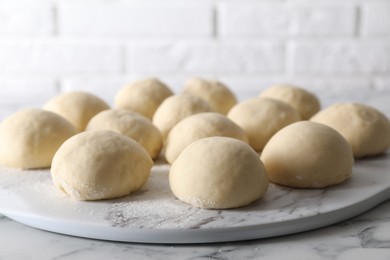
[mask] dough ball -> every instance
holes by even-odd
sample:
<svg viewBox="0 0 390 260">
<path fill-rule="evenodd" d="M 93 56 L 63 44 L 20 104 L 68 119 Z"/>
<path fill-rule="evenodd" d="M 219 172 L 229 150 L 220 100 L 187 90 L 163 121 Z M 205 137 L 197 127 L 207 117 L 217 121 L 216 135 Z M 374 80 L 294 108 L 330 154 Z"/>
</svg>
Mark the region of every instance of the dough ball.
<svg viewBox="0 0 390 260">
<path fill-rule="evenodd" d="M 64 141 L 76 134 L 76 130 L 72 124 L 62 117 L 54 113 L 40 109 L 29 108 L 21 110 L 9 116 L 0 123 L 0 164 L 10 167 L 25 169 L 42 168 L 50 167 L 54 154 Z"/>
<path fill-rule="evenodd" d="M 147 79 L 139 80 L 132 83 L 126 86 L 119 90 L 115 98 L 115 107 L 118 108 L 135 111 L 141 114 L 150 119 L 152 119 L 153 115 L 156 110 L 165 99 L 174 93 L 162 82 L 155 78 L 149 78 Z"/>
<path fill-rule="evenodd" d="M 277 100 L 266 98 L 256 97 L 244 101 L 238 104 L 231 109 L 228 114 L 228 117 L 243 129 L 247 134 L 250 146 L 257 151 L 261 151 L 270 138 L 278 131 L 282 128 L 301 119 L 298 112 L 289 105 L 283 102 Z"/>
<path fill-rule="evenodd" d="M 176 159 L 185 147 L 197 140 L 208 137 L 217 136 L 231 137 L 248 143 L 248 140 L 245 132 L 236 124 L 225 116 L 218 113 L 208 112 L 210 113 L 201 113 L 190 116 L 184 119 L 174 126 L 170 132 L 167 139 L 165 151 L 165 156 L 168 162 L 172 164 Z"/>
<path fill-rule="evenodd" d="M 262 152 L 261 157 L 267 171 L 268 177 L 270 181 L 282 185 L 297 188 L 321 188 L 341 183 L 350 177 L 354 160 L 351 148 L 346 140 L 335 130 L 325 125 L 308 121 L 300 121 L 284 128 L 274 135 L 267 144 Z"/>
<path fill-rule="evenodd" d="M 109 109 L 109 105 L 98 97 L 92 94 L 80 91 L 73 91 L 56 96 L 48 101 L 44 106 L 44 109 L 58 114 L 62 116 L 74 125 L 79 132 L 84 131 L 90 119 L 95 115 L 100 112 L 104 110 Z"/>
<path fill-rule="evenodd" d="M 320 103 L 317 97 L 313 94 L 304 89 L 295 86 L 284 84 L 276 85 L 269 88 L 263 91 L 260 95 L 262 97 L 277 99 L 286 103 L 293 107 L 300 115 L 302 120 L 306 120 L 316 113 L 320 110 Z"/>
<path fill-rule="evenodd" d="M 366 105 L 355 103 L 345 103 L 341 104 L 335 104 L 321 111 L 311 118 L 310 121 L 321 123 L 330 126 L 339 132 L 349 143 L 352 147 L 354 157 L 356 158 L 384 153 L 390 147 L 390 123 L 388 118 L 383 114 L 377 110 Z"/>
<path fill-rule="evenodd" d="M 193 78 L 186 82 L 183 92 L 184 93 L 200 97 L 209 103 L 214 111 L 222 114 L 226 115 L 231 108 L 238 102 L 233 92 L 226 86 L 220 82 L 213 80 L 209 80 L 198 78 Z"/>
<path fill-rule="evenodd" d="M 169 180 L 171 189 L 175 196 L 179 199 L 194 206 L 202 208 L 221 209 L 235 208 L 245 206 L 262 197 L 267 190 L 268 186 L 268 181 L 264 166 L 257 154 L 250 146 L 243 142 L 229 137 L 207 137 L 199 140 L 187 146 L 172 165 L 169 174 Z"/>
<path fill-rule="evenodd" d="M 88 131 L 80 133 L 67 140 L 59 149 L 54 157 L 51 171 L 52 179 L 56 187 L 73 198 L 79 200 L 98 200 L 115 198 L 127 195 L 139 189 L 148 179 L 153 162 L 144 148 L 137 142 L 121 134 L 107 130 L 98 130 L 96 131 Z"/>
<path fill-rule="evenodd" d="M 187 95 L 177 95 L 169 97 L 165 100 L 156 111 L 153 117 L 153 124 L 156 125 L 162 134 L 165 140 L 169 132 L 172 128 L 176 124 L 183 119 L 191 115 L 204 112 L 208 112 L 212 111 L 211 107 L 207 102 L 202 99 L 195 96 Z"/>
<path fill-rule="evenodd" d="M 92 118 L 87 126 L 87 130 L 110 130 L 127 136 L 128 137 L 133 139 L 142 145 L 153 159 L 157 157 L 160 153 L 163 143 L 162 135 L 158 129 L 152 123 L 149 119 L 135 112 L 124 110 L 105 110 L 96 115 Z"/>
</svg>

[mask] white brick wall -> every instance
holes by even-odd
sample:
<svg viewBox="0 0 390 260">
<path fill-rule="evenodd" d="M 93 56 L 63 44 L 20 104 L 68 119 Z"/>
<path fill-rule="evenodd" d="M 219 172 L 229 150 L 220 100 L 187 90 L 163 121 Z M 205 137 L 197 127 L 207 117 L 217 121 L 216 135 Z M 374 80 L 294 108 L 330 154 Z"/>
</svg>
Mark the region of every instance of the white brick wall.
<svg viewBox="0 0 390 260">
<path fill-rule="evenodd" d="M 227 1 L 219 5 L 218 12 L 220 20 L 218 25 L 221 36 L 255 36 L 268 34 L 271 35 L 287 35 L 289 32 L 289 19 L 288 6 L 280 2 L 274 3 L 262 4 L 260 0 L 259 3 L 232 2 Z"/>
<path fill-rule="evenodd" d="M 292 59 L 291 70 L 295 73 L 308 73 L 333 74 L 384 73 L 390 73 L 390 42 L 378 41 L 339 41 L 330 40 L 326 42 L 293 42 L 290 46 L 290 51 L 292 55 Z"/>
<path fill-rule="evenodd" d="M 158 76 L 178 93 L 187 79 L 192 76 L 212 77 L 225 82 L 243 99 L 256 94 L 273 83 L 289 82 L 301 85 L 318 94 L 325 105 L 335 100 L 362 99 L 368 95 L 377 96 L 383 92 L 390 92 L 390 0 L 356 0 L 340 1 L 318 0 L 245 0 L 116 0 L 0 0 L 0 117 L 8 113 L 10 108 L 18 108 L 29 105 L 38 106 L 50 97 L 60 92 L 78 89 L 94 92 L 111 103 L 116 91 L 126 83 L 138 78 L 153 76 Z"/>
<path fill-rule="evenodd" d="M 284 67 L 285 50 L 284 45 L 278 42 L 260 41 L 236 41 L 222 42 L 213 40 L 200 42 L 190 41 L 177 41 L 159 42 L 137 44 L 128 46 L 127 65 L 126 71 L 140 73 L 196 73 L 204 73 L 216 75 L 220 73 L 236 73 L 275 72 L 279 72 L 283 73 Z"/>
<path fill-rule="evenodd" d="M 305 5 L 299 4 L 297 5 L 287 4 L 283 2 L 271 3 L 264 3 L 257 1 L 261 3 L 227 2 L 220 5 L 219 11 L 220 17 L 220 31 L 222 36 L 255 36 L 268 35 L 291 36 L 295 35 L 310 36 L 324 36 L 347 35 L 353 35 L 355 27 L 356 9 L 355 5 L 323 5 L 325 4 L 317 5 Z"/>
<path fill-rule="evenodd" d="M 17 36 L 21 35 L 30 36 L 35 36 L 50 35 L 54 30 L 54 20 L 53 9 L 51 5 L 46 4 L 42 4 L 37 1 L 36 3 L 32 4 L 18 4 L 13 3 L 7 4 L 0 2 L 0 35 L 5 36 Z"/>
<path fill-rule="evenodd" d="M 177 40 L 172 41 L 158 42 L 154 41 L 143 43 L 131 44 L 127 46 L 127 65 L 126 70 L 129 72 L 133 71 L 136 73 L 146 73 L 150 74 L 157 73 L 167 73 L 200 72 L 214 72 L 217 65 L 217 55 L 218 49 L 216 44 L 212 42 L 184 42 Z"/>
<path fill-rule="evenodd" d="M 116 44 L 111 44 L 96 42 L 91 40 L 85 41 L 78 40 L 74 41 L 70 41 L 65 39 L 56 39 L 32 40 L 27 40 L 0 41 L 0 73 L 16 72 L 17 73 L 52 73 L 55 75 L 70 73 L 87 73 L 120 72 L 122 69 L 122 63 L 121 59 L 122 55 L 120 47 Z"/>
<path fill-rule="evenodd" d="M 390 1 L 384 1 L 377 3 L 369 3 L 371 2 L 365 3 L 362 7 L 362 34 L 369 36 L 390 36 Z"/>
<path fill-rule="evenodd" d="M 124 3 L 122 4 L 115 1 L 109 2 L 109 1 L 98 3 L 91 2 L 87 4 L 70 4 L 63 0 L 58 9 L 59 21 L 59 32 L 67 36 L 106 36 L 110 37 L 133 36 L 211 36 L 212 32 L 212 7 L 208 4 L 198 4 L 194 1 L 189 4 L 182 4 L 156 3 L 152 4 L 145 1 L 139 1 L 135 3 L 128 4 Z"/>
<path fill-rule="evenodd" d="M 37 107 L 41 106 L 44 102 L 54 95 L 58 93 L 58 88 L 56 82 L 53 78 L 47 77 L 34 77 L 32 76 L 20 78 L 12 77 L 8 77 L 2 76 L 0 79 L 0 118 L 2 118 L 18 109 L 22 107 Z"/>
</svg>

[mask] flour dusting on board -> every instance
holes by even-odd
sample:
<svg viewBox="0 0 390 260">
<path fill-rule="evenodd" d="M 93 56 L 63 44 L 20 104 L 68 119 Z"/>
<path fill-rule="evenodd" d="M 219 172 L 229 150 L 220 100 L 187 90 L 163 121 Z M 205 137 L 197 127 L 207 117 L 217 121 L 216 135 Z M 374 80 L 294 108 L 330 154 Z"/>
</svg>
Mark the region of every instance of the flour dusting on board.
<svg viewBox="0 0 390 260">
<path fill-rule="evenodd" d="M 205 221 L 198 221 L 208 219 L 211 221 L 218 218 L 220 211 L 200 209 L 184 203 L 175 198 L 170 190 L 168 180 L 168 171 L 153 172 L 153 178 L 150 178 L 146 186 L 142 189 L 132 195 L 119 200 L 110 207 L 105 218 L 110 222 L 111 226 L 127 228 L 152 228 L 157 229 L 162 228 L 183 227 L 196 229 L 206 224 Z"/>
</svg>

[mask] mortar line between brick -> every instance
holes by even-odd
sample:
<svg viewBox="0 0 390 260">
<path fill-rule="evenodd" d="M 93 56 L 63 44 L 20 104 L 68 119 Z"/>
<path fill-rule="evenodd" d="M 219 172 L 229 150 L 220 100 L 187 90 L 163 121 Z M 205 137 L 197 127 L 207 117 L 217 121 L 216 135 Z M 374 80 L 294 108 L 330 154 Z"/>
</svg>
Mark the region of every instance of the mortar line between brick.
<svg viewBox="0 0 390 260">
<path fill-rule="evenodd" d="M 284 65 L 284 75 L 286 75 L 288 77 L 292 77 L 294 76 L 293 69 L 293 62 L 295 53 L 293 53 L 293 49 L 292 45 L 295 44 L 288 40 L 287 39 L 284 43 L 285 56 L 284 59 L 285 64 Z"/>
<path fill-rule="evenodd" d="M 129 66 L 128 67 L 127 60 L 127 56 L 128 49 L 127 49 L 125 44 L 123 42 L 119 44 L 120 54 L 120 73 L 124 75 L 127 71 Z M 130 69 L 131 71 L 131 67 L 130 65 Z M 132 57 L 131 58 L 132 60 Z"/>
<path fill-rule="evenodd" d="M 61 83 L 61 79 L 58 77 L 56 77 L 54 81 L 55 81 L 54 85 L 55 83 L 54 88 L 56 93 L 59 94 L 63 92 L 63 88 Z"/>
<path fill-rule="evenodd" d="M 356 13 L 356 17 L 354 27 L 354 36 L 356 37 L 360 37 L 361 35 L 362 27 L 361 29 L 362 23 L 362 8 L 361 4 L 355 7 Z"/>
<path fill-rule="evenodd" d="M 55 36 L 59 36 L 59 27 L 58 10 L 58 4 L 57 2 L 53 2 L 51 7 L 53 16 L 53 34 Z"/>
<path fill-rule="evenodd" d="M 214 5 L 213 4 L 212 11 L 212 38 L 216 39 L 217 37 L 218 39 L 218 33 L 219 35 L 218 28 L 218 20 L 219 22 L 218 15 L 218 10 L 216 6 Z"/>
</svg>

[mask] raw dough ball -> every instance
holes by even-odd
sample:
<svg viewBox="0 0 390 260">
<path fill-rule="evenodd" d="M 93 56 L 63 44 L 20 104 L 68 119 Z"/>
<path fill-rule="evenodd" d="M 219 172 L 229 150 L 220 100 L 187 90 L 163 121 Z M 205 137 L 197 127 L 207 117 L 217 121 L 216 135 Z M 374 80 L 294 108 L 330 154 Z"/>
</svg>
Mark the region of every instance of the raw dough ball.
<svg viewBox="0 0 390 260">
<path fill-rule="evenodd" d="M 132 83 L 126 86 L 119 90 L 115 98 L 115 107 L 118 108 L 135 111 L 151 119 L 156 110 L 165 99 L 174 93 L 163 83 L 157 79 L 153 78 L 149 78 L 147 79 L 139 80 Z"/>
<path fill-rule="evenodd" d="M 212 111 L 212 110 L 208 103 L 202 99 L 195 96 L 187 95 L 177 95 L 169 97 L 165 100 L 156 111 L 153 117 L 153 122 L 161 132 L 165 140 L 171 128 L 183 119 L 191 115 L 204 112 L 208 112 Z"/>
<path fill-rule="evenodd" d="M 290 187 L 301 188 L 320 188 L 342 183 L 352 174 L 352 168 L 354 161 L 351 148 L 346 140 L 335 130 L 325 125 L 308 121 L 302 121 L 290 125 L 284 128 L 274 135 L 267 144 L 262 152 L 261 157 L 267 171 L 269 180 L 275 183 Z"/>
<path fill-rule="evenodd" d="M 183 92 L 184 93 L 200 97 L 209 103 L 214 111 L 222 114 L 226 115 L 231 108 L 237 103 L 237 99 L 231 90 L 226 86 L 220 82 L 213 80 L 207 80 L 199 78 L 193 78 L 186 82 Z"/>
<path fill-rule="evenodd" d="M 99 113 L 92 118 L 87 126 L 87 130 L 110 130 L 127 136 L 128 137 L 133 139 L 141 144 L 153 159 L 159 155 L 163 144 L 163 140 L 162 135 L 159 130 L 155 127 L 149 119 L 135 112 L 124 110 L 107 110 Z"/>
<path fill-rule="evenodd" d="M 284 102 L 288 104 L 294 108 L 300 115 L 302 120 L 308 119 L 320 110 L 320 103 L 316 96 L 304 89 L 295 86 L 284 84 L 276 85 L 269 88 L 263 91 L 260 95 L 262 97 L 273 98 Z"/>
<path fill-rule="evenodd" d="M 80 91 L 74 91 L 59 95 L 55 97 L 50 100 L 44 105 L 44 109 L 54 112 L 62 116 L 74 125 L 79 132 L 84 131 L 86 126 L 91 118 L 98 113 L 104 110 L 109 109 L 109 105 L 98 97 L 92 94 Z"/>
<path fill-rule="evenodd" d="M 65 119 L 57 114 L 40 109 L 23 109 L 7 117 L 0 125 L 0 164 L 11 167 L 26 169 L 41 168 L 50 167 L 53 156 L 62 143 L 76 133 L 74 126 Z"/>
<path fill-rule="evenodd" d="M 148 179 L 153 162 L 144 148 L 137 142 L 121 134 L 112 131 L 104 130 L 98 130 L 96 131 L 88 131 L 80 133 L 67 140 L 59 149 L 54 157 L 51 172 L 52 178 L 56 187 L 66 193 L 73 198 L 79 200 L 97 200 L 115 198 L 127 195 L 139 189 Z"/>
<path fill-rule="evenodd" d="M 277 100 L 259 97 L 255 97 L 242 102 L 233 107 L 228 113 L 228 117 L 243 129 L 247 133 L 250 145 L 257 151 L 261 151 L 270 138 L 278 131 L 282 128 L 290 124 L 300 120 L 300 116 L 292 107 L 285 103 Z"/>
<path fill-rule="evenodd" d="M 172 165 L 169 174 L 169 180 L 171 189 L 175 196 L 181 200 L 194 206 L 202 208 L 223 209 L 242 207 L 262 197 L 267 190 L 268 186 L 268 179 L 263 164 L 254 150 L 250 146 L 243 142 L 232 138 L 224 137 L 207 137 L 199 140 L 187 146 Z"/>
<path fill-rule="evenodd" d="M 248 141 L 246 134 L 239 126 L 225 116 L 218 113 L 208 112 L 210 113 L 202 113 L 193 115 L 186 118 L 181 121 L 173 127 L 168 136 L 165 151 L 165 156 L 168 162 L 172 164 L 183 150 L 187 146 L 197 140 L 208 137 L 217 136 L 221 136 L 234 138 L 243 141 L 247 143 Z"/>
<path fill-rule="evenodd" d="M 366 105 L 355 103 L 345 103 L 341 104 L 335 104 L 321 111 L 311 118 L 310 121 L 321 123 L 330 126 L 339 132 L 349 142 L 352 147 L 353 153 L 355 158 L 379 154 L 384 152 L 390 147 L 390 123 L 386 116 L 377 110 Z"/>
</svg>

